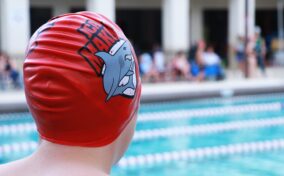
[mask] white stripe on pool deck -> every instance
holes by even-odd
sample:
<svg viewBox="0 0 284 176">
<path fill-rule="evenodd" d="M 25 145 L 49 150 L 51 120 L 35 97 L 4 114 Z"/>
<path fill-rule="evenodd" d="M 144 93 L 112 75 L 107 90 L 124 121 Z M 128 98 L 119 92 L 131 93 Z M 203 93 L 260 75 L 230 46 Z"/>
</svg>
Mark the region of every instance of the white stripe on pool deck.
<svg viewBox="0 0 284 176">
<path fill-rule="evenodd" d="M 282 110 L 283 104 L 279 102 L 278 102 L 273 103 L 251 104 L 237 105 L 225 107 L 205 108 L 199 109 L 183 110 L 185 109 L 180 110 L 168 111 L 155 112 L 151 112 L 143 113 L 139 114 L 138 121 L 141 122 L 153 121 L 164 120 L 171 120 L 184 119 L 196 117 L 203 117 L 220 115 L 229 114 L 235 114 L 251 112 L 255 112 L 274 111 L 278 111 Z"/>
<path fill-rule="evenodd" d="M 241 154 L 248 154 L 257 152 L 261 152 L 268 151 L 284 149 L 284 138 L 279 140 L 275 140 L 256 142 L 245 143 L 220 146 L 201 148 L 187 150 L 181 151 L 177 151 L 161 153 L 149 154 L 145 155 L 131 156 L 123 158 L 119 161 L 118 166 L 121 167 L 137 166 L 150 165 L 160 163 L 164 163 L 176 161 L 187 160 L 199 160 L 217 157 L 222 156 L 227 156 Z"/>
<path fill-rule="evenodd" d="M 164 101 L 153 103 L 148 103 L 141 105 L 145 108 L 146 107 L 151 107 L 153 108 L 166 106 L 171 105 L 181 106 L 185 104 L 201 104 L 199 105 L 208 104 L 210 100 L 210 104 L 219 104 L 224 105 L 228 104 L 232 105 L 232 103 L 241 102 L 243 102 L 247 104 L 255 103 L 255 101 L 258 101 L 270 99 L 283 99 L 284 97 L 284 93 L 267 93 L 267 94 L 247 95 L 243 95 L 231 97 L 227 97 L 223 98 L 220 97 L 205 99 L 183 100 L 181 101 Z"/>
</svg>

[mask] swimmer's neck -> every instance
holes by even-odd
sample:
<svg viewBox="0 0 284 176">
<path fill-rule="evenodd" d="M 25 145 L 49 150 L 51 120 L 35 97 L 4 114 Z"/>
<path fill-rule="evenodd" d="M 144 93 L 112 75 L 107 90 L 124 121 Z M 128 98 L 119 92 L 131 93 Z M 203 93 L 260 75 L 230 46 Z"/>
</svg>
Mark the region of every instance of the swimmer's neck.
<svg viewBox="0 0 284 176">
<path fill-rule="evenodd" d="M 114 158 L 113 150 L 110 145 L 110 147 L 89 148 L 87 147 L 75 147 L 55 144 L 44 140 L 42 140 L 37 151 L 29 158 L 30 161 L 36 163 L 40 169 L 40 167 L 45 168 L 49 170 L 53 169 L 55 176 L 58 172 L 60 176 L 61 175 L 67 175 L 71 176 L 76 175 L 89 175 L 104 176 L 108 176 L 110 173 Z"/>
</svg>

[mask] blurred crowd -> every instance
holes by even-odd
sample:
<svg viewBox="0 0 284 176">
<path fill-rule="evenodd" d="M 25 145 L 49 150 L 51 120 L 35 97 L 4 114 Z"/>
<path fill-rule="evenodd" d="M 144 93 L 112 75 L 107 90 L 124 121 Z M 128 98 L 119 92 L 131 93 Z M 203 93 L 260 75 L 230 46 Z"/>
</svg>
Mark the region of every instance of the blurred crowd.
<svg viewBox="0 0 284 176">
<path fill-rule="evenodd" d="M 192 46 L 188 54 L 183 51 L 179 51 L 171 58 L 166 59 L 165 53 L 162 50 L 160 46 L 156 44 L 151 51 L 142 51 L 139 55 L 138 53 L 140 71 L 142 76 L 142 81 L 147 82 L 173 81 L 183 80 L 190 81 L 218 80 L 222 80 L 225 77 L 223 68 L 221 63 L 221 59 L 214 49 L 214 45 L 207 44 L 202 40 L 192 45 Z"/>
<path fill-rule="evenodd" d="M 154 45 L 152 50 L 150 51 L 145 50 L 138 55 L 139 65 L 143 83 L 144 82 L 152 82 L 175 81 L 183 80 L 190 81 L 219 80 L 224 79 L 224 73 L 220 57 L 216 54 L 212 45 L 206 45 L 205 41 L 200 41 L 195 44 L 191 47 L 189 54 L 188 54 L 183 51 L 176 52 L 173 57 L 166 59 L 165 53 L 161 49 L 160 45 Z M 18 89 L 22 88 L 21 76 L 15 64 L 6 53 L 2 52 L 0 54 L 0 90 L 11 89 Z"/>
<path fill-rule="evenodd" d="M 11 89 L 19 89 L 23 86 L 21 86 L 21 81 L 19 71 L 16 69 L 16 65 L 5 52 L 0 52 L 0 90 Z"/>
<path fill-rule="evenodd" d="M 236 59 L 238 63 L 239 68 L 243 73 L 243 74 L 248 76 L 246 77 L 255 77 L 256 75 L 257 67 L 259 67 L 263 76 L 267 75 L 266 74 L 266 66 L 265 59 L 267 55 L 267 51 L 265 41 L 261 36 L 261 28 L 256 26 L 255 31 L 255 35 L 251 36 L 246 40 L 244 36 L 239 36 L 238 39 L 236 46 L 234 48 Z"/>
<path fill-rule="evenodd" d="M 143 50 L 141 53 L 138 48 L 139 64 L 142 77 L 142 81 L 147 82 L 174 81 L 182 80 L 191 81 L 197 81 L 199 82 L 209 80 L 221 80 L 226 77 L 223 65 L 223 61 L 219 55 L 215 51 L 215 46 L 202 40 L 200 40 L 192 45 L 188 53 L 182 51 L 176 52 L 172 58 L 166 58 L 166 54 L 164 53 L 159 45 L 154 45 L 151 50 Z M 270 57 L 268 53 L 265 41 L 261 36 L 261 28 L 256 26 L 254 36 L 249 36 L 246 41 L 245 36 L 238 36 L 236 45 L 233 48 L 233 53 L 238 65 L 238 67 L 243 74 L 243 76 L 250 77 L 256 77 L 258 67 L 263 75 L 261 76 L 266 76 L 266 58 Z"/>
<path fill-rule="evenodd" d="M 183 81 L 194 81 L 201 82 L 207 80 L 221 80 L 225 78 L 225 73 L 222 60 L 218 54 L 215 51 L 214 45 L 207 43 L 203 40 L 201 40 L 191 45 L 189 52 L 179 51 L 170 57 L 169 53 L 164 53 L 160 45 L 156 44 L 151 48 L 141 50 L 141 49 L 135 48 L 138 57 L 140 70 L 143 82 L 153 82 L 176 81 L 182 80 Z M 243 75 L 249 77 L 256 77 L 257 68 L 259 67 L 263 76 L 266 76 L 266 66 L 267 48 L 264 40 L 261 36 L 261 29 L 256 26 L 254 35 L 247 38 L 247 39 L 243 36 L 238 37 L 237 42 L 233 48 L 235 58 L 238 64 L 238 68 L 242 71 Z M 22 88 L 21 75 L 17 69 L 16 65 L 5 52 L 0 52 L 0 90 L 11 89 L 18 89 Z"/>
</svg>

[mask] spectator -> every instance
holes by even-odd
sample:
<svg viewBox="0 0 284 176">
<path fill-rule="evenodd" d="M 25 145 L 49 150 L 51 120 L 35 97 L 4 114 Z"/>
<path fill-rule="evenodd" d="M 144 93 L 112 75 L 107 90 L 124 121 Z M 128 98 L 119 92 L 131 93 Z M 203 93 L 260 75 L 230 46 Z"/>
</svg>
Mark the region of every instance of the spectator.
<svg viewBox="0 0 284 176">
<path fill-rule="evenodd" d="M 205 77 L 208 79 L 220 80 L 224 78 L 224 75 L 223 70 L 221 66 L 221 60 L 219 56 L 215 53 L 214 48 L 212 45 L 209 45 L 203 55 L 203 63 L 205 66 Z"/>
<path fill-rule="evenodd" d="M 220 64 L 220 57 L 215 53 L 214 48 L 212 45 L 209 45 L 206 50 L 203 54 L 203 63 L 205 66 L 218 65 Z"/>
<path fill-rule="evenodd" d="M 261 36 L 261 28 L 257 26 L 255 29 L 255 34 L 254 39 L 255 41 L 254 50 L 256 57 L 257 61 L 257 65 L 259 66 L 261 70 L 263 75 L 265 75 L 265 62 L 266 48 L 264 39 Z"/>
<path fill-rule="evenodd" d="M 154 81 L 158 80 L 158 74 L 156 70 L 155 69 L 152 57 L 149 52 L 144 52 L 139 56 L 140 64 L 140 70 L 142 77 L 142 81 L 144 82 L 148 82 L 152 80 L 150 79 L 154 79 Z"/>
<path fill-rule="evenodd" d="M 196 47 L 193 46 L 190 51 L 191 69 L 191 73 L 194 78 L 196 81 L 200 81 L 204 80 L 205 76 L 204 70 L 205 68 L 205 66 L 203 62 L 203 56 L 205 49 L 205 45 L 206 45 L 204 41 L 203 40 L 199 40 L 196 45 Z"/>
<path fill-rule="evenodd" d="M 158 75 L 158 81 L 161 81 L 165 79 L 165 59 L 164 54 L 160 46 L 159 45 L 155 45 L 154 48 L 153 55 L 155 70 L 157 71 Z"/>
<path fill-rule="evenodd" d="M 0 54 L 0 60 L 1 66 L 0 70 L 1 78 L 2 81 L 6 79 L 7 78 L 11 80 L 12 82 L 13 87 L 18 89 L 21 88 L 20 80 L 19 76 L 19 72 L 16 69 L 15 65 L 10 59 L 8 55 L 2 52 Z M 6 86 L 5 84 L 4 87 Z"/>
<path fill-rule="evenodd" d="M 198 45 L 196 53 L 196 62 L 199 66 L 200 68 L 204 67 L 203 58 L 203 54 L 205 50 L 206 44 L 203 40 L 200 40 L 198 43 Z"/>
<path fill-rule="evenodd" d="M 6 83 L 5 79 L 6 81 L 5 77 L 6 73 L 5 75 L 5 64 L 6 66 L 4 56 L 1 56 L 4 54 L 0 53 L 0 90 L 6 89 L 5 88 Z"/>
<path fill-rule="evenodd" d="M 244 37 L 242 36 L 238 36 L 238 38 L 235 48 L 234 48 L 236 60 L 237 60 L 240 71 L 241 70 L 244 75 L 245 73 L 245 44 Z"/>
<path fill-rule="evenodd" d="M 196 54 L 198 49 L 198 43 L 196 42 L 194 42 L 191 46 L 189 50 L 188 59 L 189 63 L 190 63 L 194 62 L 196 58 Z"/>
<path fill-rule="evenodd" d="M 182 51 L 178 51 L 180 52 L 177 52 L 172 61 L 171 66 L 172 67 L 171 69 L 173 80 L 176 80 L 180 78 L 183 79 L 189 80 L 191 79 L 190 70 L 190 65 L 188 61 L 187 60 L 185 53 Z"/>
<path fill-rule="evenodd" d="M 247 56 L 248 70 L 248 77 L 254 77 L 256 76 L 256 72 L 257 64 L 256 60 L 255 43 L 255 38 L 253 37 L 249 39 L 248 45 L 246 49 Z"/>
</svg>

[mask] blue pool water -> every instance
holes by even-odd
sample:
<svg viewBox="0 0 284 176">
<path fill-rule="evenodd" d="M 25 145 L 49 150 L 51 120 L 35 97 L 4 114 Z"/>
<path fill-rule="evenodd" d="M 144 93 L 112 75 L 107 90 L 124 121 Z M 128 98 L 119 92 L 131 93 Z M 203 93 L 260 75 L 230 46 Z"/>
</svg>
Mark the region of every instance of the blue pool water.
<svg viewBox="0 0 284 176">
<path fill-rule="evenodd" d="M 201 150 L 205 148 L 214 148 L 247 143 L 257 143 L 275 141 L 279 141 L 284 139 L 284 111 L 283 107 L 284 99 L 284 94 L 271 94 L 269 95 L 264 95 L 228 98 L 219 98 L 199 100 L 195 100 L 142 104 L 140 109 L 136 131 L 136 135 L 141 135 L 147 132 L 148 137 L 141 138 L 135 137 L 124 157 L 124 159 L 134 158 L 171 152 L 179 152 L 189 150 Z M 133 175 L 138 176 L 143 175 L 152 176 L 185 176 L 189 175 L 194 176 L 215 176 L 219 175 L 242 176 L 275 176 L 284 175 L 283 165 L 284 161 L 284 151 L 281 147 L 276 149 L 270 148 L 256 152 L 252 150 L 235 154 L 229 154 L 217 155 L 213 157 L 203 157 L 192 159 L 179 159 L 175 160 L 171 158 L 167 161 L 135 163 L 131 165 L 127 165 L 119 164 L 114 167 L 111 175 L 116 176 Z M 0 164 L 15 160 L 31 154 L 36 149 L 27 147 L 17 148 L 17 144 L 22 143 L 29 145 L 38 141 L 37 132 L 33 129 L 15 125 L 27 124 L 32 126 L 33 122 L 30 113 L 11 113 L 9 114 L 0 114 Z M 196 131 L 189 134 L 185 133 L 174 135 L 170 135 L 176 131 L 174 129 L 186 127 Z M 159 132 L 164 130 L 169 131 L 166 135 L 155 136 L 153 131 Z M 220 129 L 216 131 L 212 130 L 212 127 Z M 274 125 L 267 125 L 271 120 Z M 252 124 L 248 128 L 246 124 Z M 202 128 L 202 132 L 198 131 Z"/>
</svg>

